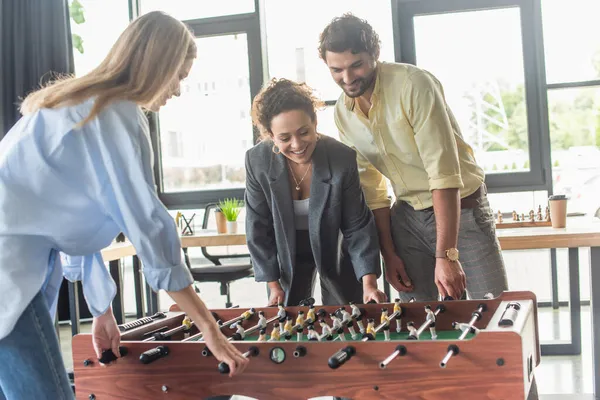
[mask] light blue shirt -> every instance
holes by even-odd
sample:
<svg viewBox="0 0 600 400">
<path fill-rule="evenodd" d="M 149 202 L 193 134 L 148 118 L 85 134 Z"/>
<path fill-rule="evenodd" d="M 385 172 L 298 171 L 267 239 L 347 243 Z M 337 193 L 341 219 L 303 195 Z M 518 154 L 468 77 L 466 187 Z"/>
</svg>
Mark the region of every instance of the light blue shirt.
<svg viewBox="0 0 600 400">
<path fill-rule="evenodd" d="M 179 291 L 192 283 L 192 277 L 183 260 L 179 235 L 174 221 L 157 196 L 152 167 L 153 157 L 147 120 L 141 109 L 135 103 L 124 101 L 111 104 L 96 118 L 79 129 L 76 125 L 88 115 L 94 102 L 90 100 L 78 105 L 53 109 L 44 109 L 23 117 L 0 142 L 0 339 L 7 336 L 26 307 L 38 292 L 43 291 L 51 313 L 55 313 L 58 294 L 63 275 L 71 280 L 81 280 L 86 301 L 92 314 L 98 316 L 107 310 L 115 294 L 115 285 L 99 253 L 121 232 L 131 241 L 142 263 L 146 280 L 154 290 Z"/>
</svg>

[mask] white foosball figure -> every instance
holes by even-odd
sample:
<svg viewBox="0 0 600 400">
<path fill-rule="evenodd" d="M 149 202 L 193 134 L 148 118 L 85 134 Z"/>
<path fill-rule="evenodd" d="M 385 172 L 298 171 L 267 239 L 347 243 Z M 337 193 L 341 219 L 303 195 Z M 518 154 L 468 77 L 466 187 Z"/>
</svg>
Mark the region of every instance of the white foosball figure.
<svg viewBox="0 0 600 400">
<path fill-rule="evenodd" d="M 342 327 L 342 322 L 339 318 L 339 317 L 334 314 L 330 314 L 330 317 L 332 321 L 332 331 L 336 331 Z"/>
<path fill-rule="evenodd" d="M 432 340 L 436 340 L 437 338 L 437 336 L 435 326 L 435 322 L 431 322 L 431 324 L 429 326 L 430 331 Z"/>
<path fill-rule="evenodd" d="M 353 321 L 352 320 L 346 324 L 348 330 L 351 335 L 352 339 L 356 340 L 358 337 L 358 335 L 355 330 L 353 325 Z"/>
<path fill-rule="evenodd" d="M 236 323 L 231 326 L 231 328 L 236 329 L 236 334 L 240 334 L 242 341 L 245 337 L 245 330 L 240 323 Z"/>
<path fill-rule="evenodd" d="M 308 328 L 307 337 L 309 341 L 320 341 L 320 337 L 316 330 L 315 330 L 313 325 L 309 325 Z"/>
<path fill-rule="evenodd" d="M 352 315 L 347 311 L 345 307 L 341 307 L 339 310 L 339 311 L 341 315 L 341 321 L 344 323 L 348 323 L 346 322 L 352 321 Z"/>
<path fill-rule="evenodd" d="M 396 319 L 396 332 L 399 333 L 401 332 L 401 320 L 402 310 L 400 300 L 399 298 L 395 298 L 394 304 L 393 313 L 398 313 L 395 319 Z"/>
<path fill-rule="evenodd" d="M 325 321 L 326 320 L 320 320 L 320 325 L 322 328 L 321 335 L 320 339 L 323 340 L 323 339 L 332 340 L 332 333 L 331 329 Z"/>
<path fill-rule="evenodd" d="M 466 323 L 462 323 L 454 322 L 452 324 L 453 328 L 457 330 L 461 330 L 463 332 L 468 331 L 472 333 L 477 334 L 479 331 L 479 329 Z"/>
<path fill-rule="evenodd" d="M 436 322 L 436 316 L 429 305 L 428 305 L 426 306 L 425 307 L 426 317 L 426 321 Z"/>
<path fill-rule="evenodd" d="M 412 321 L 407 323 L 407 328 L 409 332 L 409 339 L 418 339 L 417 331 L 418 332 L 417 328 L 415 328 L 414 323 L 414 321 L 413 323 Z"/>
<path fill-rule="evenodd" d="M 267 319 L 266 319 L 263 311 L 260 311 L 259 314 L 259 319 L 257 324 L 261 330 L 267 327 Z"/>
<path fill-rule="evenodd" d="M 362 322 L 362 313 L 360 310 L 354 303 L 350 302 L 349 304 L 351 308 L 352 311 L 351 316 L 356 322 L 358 327 L 361 334 L 365 334 L 365 328 Z"/>
<path fill-rule="evenodd" d="M 278 311 L 277 316 L 279 320 L 279 322 L 284 322 L 287 315 L 287 313 L 283 305 L 284 304 L 279 303 L 278 306 Z"/>
</svg>

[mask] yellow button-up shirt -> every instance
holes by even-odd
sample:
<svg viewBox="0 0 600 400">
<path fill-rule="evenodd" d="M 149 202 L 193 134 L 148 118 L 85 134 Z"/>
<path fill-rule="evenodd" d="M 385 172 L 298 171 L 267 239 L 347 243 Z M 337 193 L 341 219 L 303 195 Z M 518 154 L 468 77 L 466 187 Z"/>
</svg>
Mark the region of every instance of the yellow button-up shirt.
<svg viewBox="0 0 600 400">
<path fill-rule="evenodd" d="M 474 193 L 484 181 L 484 172 L 476 163 L 472 148 L 464 141 L 457 122 L 445 100 L 442 85 L 432 74 L 409 64 L 379 62 L 377 66 L 377 75 L 368 116 L 363 113 L 355 100 L 342 94 L 336 103 L 334 117 L 342 142 L 356 150 L 361 182 L 368 205 L 372 210 L 390 206 L 385 178 L 389 178 L 397 199 L 407 202 L 417 211 L 433 206 L 431 190 L 459 187 L 462 198 Z"/>
</svg>

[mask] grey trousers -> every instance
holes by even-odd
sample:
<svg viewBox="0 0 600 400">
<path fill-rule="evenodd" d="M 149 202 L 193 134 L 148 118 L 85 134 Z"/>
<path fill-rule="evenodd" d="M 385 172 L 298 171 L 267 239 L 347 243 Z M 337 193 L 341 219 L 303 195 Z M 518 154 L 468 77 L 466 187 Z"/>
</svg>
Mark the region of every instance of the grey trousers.
<svg viewBox="0 0 600 400">
<path fill-rule="evenodd" d="M 486 194 L 479 199 L 479 207 L 461 210 L 458 244 L 459 258 L 467 279 L 467 296 L 472 299 L 482 299 L 487 292 L 497 296 L 508 287 L 504 263 L 499 242 L 496 236 L 494 219 Z M 433 301 L 438 299 L 438 291 L 434 281 L 434 276 L 436 241 L 436 224 L 434 211 L 417 211 L 405 202 L 397 201 L 391 209 L 391 231 L 397 254 L 404 262 L 406 270 L 414 286 L 414 292 L 400 293 L 401 301 L 407 301 L 414 296 L 417 301 Z"/>
<path fill-rule="evenodd" d="M 283 279 L 280 281 L 283 289 L 286 294 L 286 299 L 283 306 L 298 306 L 301 301 L 313 296 L 314 289 L 316 282 L 317 268 L 314 260 L 310 243 L 309 235 L 307 230 L 298 230 L 296 233 L 296 259 L 293 278 L 289 283 Z M 346 305 L 350 302 L 362 303 L 363 299 L 363 295 L 362 284 L 355 278 L 350 260 L 345 248 L 342 243 L 342 252 L 340 262 L 342 270 L 351 271 L 346 280 L 336 280 L 322 274 L 320 278 L 322 305 Z M 269 296 L 269 292 L 267 287 L 267 296 Z"/>
</svg>

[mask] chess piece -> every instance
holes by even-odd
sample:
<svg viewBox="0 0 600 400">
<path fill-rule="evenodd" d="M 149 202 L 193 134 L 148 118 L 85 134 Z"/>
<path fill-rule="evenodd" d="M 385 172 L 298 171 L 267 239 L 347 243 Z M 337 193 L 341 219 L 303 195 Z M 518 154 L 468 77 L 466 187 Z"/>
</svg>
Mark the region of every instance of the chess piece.
<svg viewBox="0 0 600 400">
<path fill-rule="evenodd" d="M 521 219 L 519 220 L 524 222 L 525 221 L 525 217 L 524 213 L 522 213 L 520 218 Z"/>
<path fill-rule="evenodd" d="M 549 207 L 547 206 L 545 210 L 545 221 L 551 221 L 551 219 L 549 211 Z"/>
<path fill-rule="evenodd" d="M 513 221 L 517 221 L 519 220 L 518 213 L 517 215 L 516 211 L 513 210 L 512 215 L 512 219 Z"/>
<path fill-rule="evenodd" d="M 529 218 L 530 222 L 535 222 L 535 218 L 534 211 L 532 210 L 530 210 L 529 214 Z"/>
<path fill-rule="evenodd" d="M 499 209 L 497 216 L 497 221 L 498 223 L 502 223 L 503 221 L 503 217 L 501 212 Z"/>
<path fill-rule="evenodd" d="M 543 219 L 542 214 L 541 206 L 542 205 L 538 206 L 537 216 L 537 220 L 540 221 L 544 220 Z"/>
</svg>

